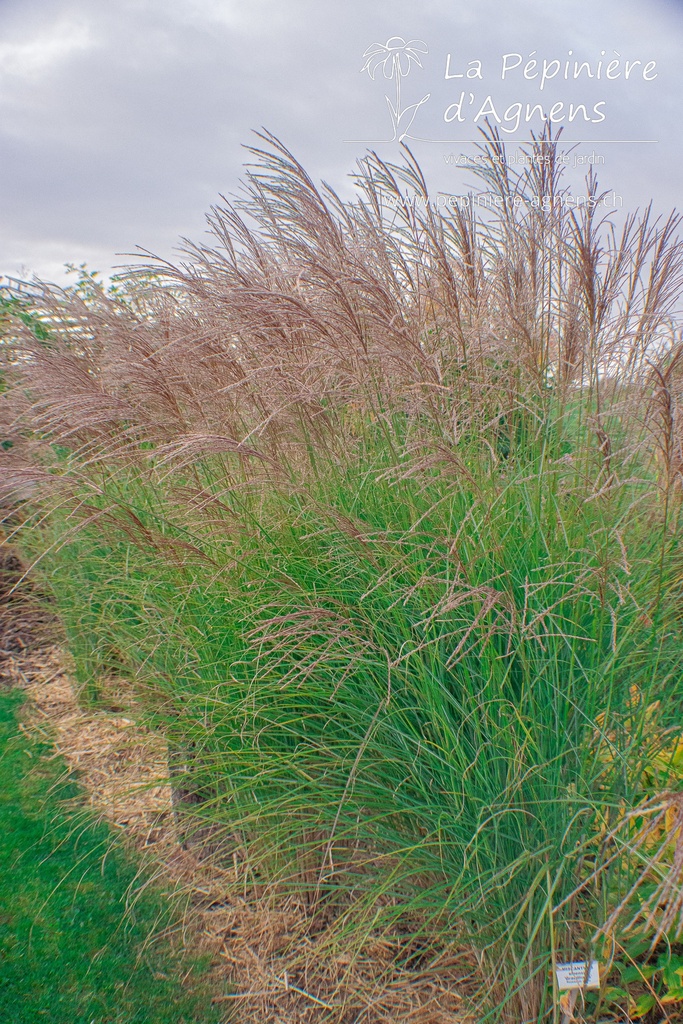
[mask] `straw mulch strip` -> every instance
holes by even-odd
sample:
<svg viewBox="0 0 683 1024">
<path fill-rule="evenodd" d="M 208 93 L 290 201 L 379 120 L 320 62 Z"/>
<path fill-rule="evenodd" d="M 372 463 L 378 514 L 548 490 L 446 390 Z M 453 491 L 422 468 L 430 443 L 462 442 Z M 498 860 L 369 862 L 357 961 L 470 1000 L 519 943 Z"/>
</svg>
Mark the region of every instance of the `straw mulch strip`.
<svg viewBox="0 0 683 1024">
<path fill-rule="evenodd" d="M 231 1017 L 247 1024 L 323 1024 L 463 1024 L 468 994 L 472 992 L 474 962 L 457 948 L 413 957 L 414 969 L 401 969 L 396 963 L 413 951 L 400 934 L 374 937 L 352 956 L 329 941 L 328 927 L 313 932 L 310 910 L 302 902 L 255 893 L 242 862 L 227 868 L 179 844 L 168 778 L 168 754 L 164 740 L 121 713 L 81 708 L 60 648 L 32 641 L 31 617 L 21 603 L 16 604 L 24 625 L 7 623 L 11 603 L 0 599 L 0 679 L 4 685 L 20 686 L 30 699 L 22 726 L 50 741 L 82 784 L 92 808 L 133 843 L 155 874 L 184 894 L 187 902 L 184 942 L 212 951 L 217 989 L 232 994 L 216 996 Z M 126 707 L 112 680 L 112 707 Z"/>
</svg>

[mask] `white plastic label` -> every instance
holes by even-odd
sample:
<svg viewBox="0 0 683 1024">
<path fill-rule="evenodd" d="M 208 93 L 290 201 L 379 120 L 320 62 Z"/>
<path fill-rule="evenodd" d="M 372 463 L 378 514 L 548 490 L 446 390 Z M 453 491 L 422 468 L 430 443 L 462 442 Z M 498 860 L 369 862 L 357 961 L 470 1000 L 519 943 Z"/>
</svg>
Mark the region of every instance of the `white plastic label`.
<svg viewBox="0 0 683 1024">
<path fill-rule="evenodd" d="M 556 973 L 558 989 L 562 990 L 600 987 L 599 972 L 599 962 L 594 960 L 589 963 L 583 962 L 575 962 L 556 965 Z"/>
</svg>

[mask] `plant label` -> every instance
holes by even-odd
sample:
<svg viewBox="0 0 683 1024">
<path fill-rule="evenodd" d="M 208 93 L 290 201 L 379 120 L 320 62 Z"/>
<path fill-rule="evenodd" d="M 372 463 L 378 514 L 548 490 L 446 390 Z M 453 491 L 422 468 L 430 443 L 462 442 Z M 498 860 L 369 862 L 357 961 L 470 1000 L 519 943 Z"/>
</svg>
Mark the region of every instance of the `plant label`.
<svg viewBox="0 0 683 1024">
<path fill-rule="evenodd" d="M 599 962 L 594 960 L 588 964 L 582 961 L 556 965 L 556 974 L 558 989 L 562 990 L 600 987 L 599 970 Z"/>
</svg>

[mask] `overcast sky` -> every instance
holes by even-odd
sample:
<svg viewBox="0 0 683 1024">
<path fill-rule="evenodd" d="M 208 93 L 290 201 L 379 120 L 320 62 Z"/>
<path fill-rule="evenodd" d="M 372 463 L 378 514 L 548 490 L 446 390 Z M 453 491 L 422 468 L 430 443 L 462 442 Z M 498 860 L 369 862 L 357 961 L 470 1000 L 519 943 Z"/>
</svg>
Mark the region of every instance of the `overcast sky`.
<svg viewBox="0 0 683 1024">
<path fill-rule="evenodd" d="M 475 151 L 466 141 L 477 137 L 477 114 L 499 117 L 512 154 L 531 128 L 539 130 L 538 110 L 526 124 L 523 118 L 539 104 L 564 124 L 566 139 L 586 140 L 568 158 L 568 182 L 578 195 L 586 166 L 573 168 L 574 154 L 597 157 L 601 185 L 615 190 L 627 208 L 653 200 L 659 210 L 682 204 L 683 0 L 261 0 L 0 0 L 0 273 L 63 281 L 65 262 L 80 263 L 107 273 L 138 245 L 169 258 L 181 236 L 202 240 L 205 213 L 218 196 L 236 191 L 252 130 L 265 126 L 289 146 L 310 172 L 347 194 L 356 159 L 371 147 L 390 160 L 401 155 L 395 136 L 407 130 L 407 141 L 424 167 L 433 195 L 465 193 L 473 177 L 456 160 Z M 380 45 L 400 46 L 395 36 L 413 44 L 401 57 L 400 102 L 397 107 L 395 66 Z M 366 72 L 364 53 L 376 42 L 374 61 Z M 401 117 L 396 130 L 388 99 Z M 574 62 L 587 63 L 577 80 Z"/>
</svg>

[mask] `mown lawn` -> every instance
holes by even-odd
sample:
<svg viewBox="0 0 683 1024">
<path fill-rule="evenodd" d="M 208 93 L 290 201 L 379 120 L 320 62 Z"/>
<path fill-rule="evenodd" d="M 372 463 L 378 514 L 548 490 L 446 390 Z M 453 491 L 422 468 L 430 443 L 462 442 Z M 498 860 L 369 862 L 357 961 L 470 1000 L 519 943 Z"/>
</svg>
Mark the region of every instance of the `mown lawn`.
<svg viewBox="0 0 683 1024">
<path fill-rule="evenodd" d="M 137 865 L 105 825 L 96 823 L 80 804 L 78 787 L 64 778 L 65 764 L 59 759 L 46 760 L 46 747 L 27 738 L 19 729 L 16 714 L 23 697 L 15 691 L 0 693 L 0 1021 L 4 1024 L 34 1024 L 39 1021 L 67 1024 L 185 1024 L 225 1020 L 225 1013 L 211 1004 L 206 962 L 181 960 L 167 942 L 153 936 L 172 923 L 172 910 L 162 893 L 147 888 L 135 898 L 143 882 L 136 879 Z"/>
</svg>

